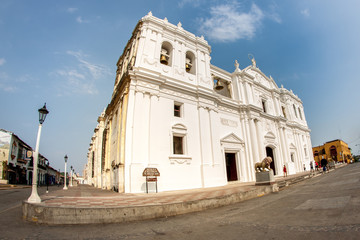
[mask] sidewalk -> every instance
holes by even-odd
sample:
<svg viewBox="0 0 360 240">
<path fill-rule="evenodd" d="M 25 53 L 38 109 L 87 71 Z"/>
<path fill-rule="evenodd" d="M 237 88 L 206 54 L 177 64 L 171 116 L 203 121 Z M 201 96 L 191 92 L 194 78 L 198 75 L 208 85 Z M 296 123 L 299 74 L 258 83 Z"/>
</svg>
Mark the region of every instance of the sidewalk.
<svg viewBox="0 0 360 240">
<path fill-rule="evenodd" d="M 67 190 L 60 189 L 41 196 L 42 202 L 39 204 L 31 204 L 25 201 L 23 203 L 23 218 L 29 221 L 50 224 L 78 224 L 101 223 L 113 223 L 124 222 L 171 216 L 223 206 L 262 196 L 279 190 L 279 189 L 309 178 L 311 172 L 304 172 L 284 177 L 275 177 L 276 184 L 265 186 L 255 186 L 255 182 L 245 183 L 230 183 L 226 186 L 186 190 L 172 191 L 148 194 L 144 193 L 130 194 L 118 193 L 107 190 L 103 190 L 87 185 L 80 185 L 75 187 L 71 187 Z M 320 176 L 319 172 L 311 177 Z"/>
<path fill-rule="evenodd" d="M 17 188 L 31 188 L 31 185 L 25 185 L 9 184 L 0 184 L 0 190 L 12 189 Z"/>
</svg>

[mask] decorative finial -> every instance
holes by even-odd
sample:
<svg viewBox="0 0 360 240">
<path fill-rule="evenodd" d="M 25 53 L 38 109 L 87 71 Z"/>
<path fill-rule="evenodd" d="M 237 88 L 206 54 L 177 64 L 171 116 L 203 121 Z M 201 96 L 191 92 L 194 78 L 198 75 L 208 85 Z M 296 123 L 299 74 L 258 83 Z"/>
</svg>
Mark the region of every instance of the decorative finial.
<svg viewBox="0 0 360 240">
<path fill-rule="evenodd" d="M 252 67 L 256 68 L 256 62 L 254 56 L 252 54 L 248 54 L 248 58 L 250 59 L 252 63 Z"/>
<path fill-rule="evenodd" d="M 283 84 L 281 84 L 281 88 L 284 88 Z"/>
<path fill-rule="evenodd" d="M 168 22 L 168 20 L 165 16 L 164 21 L 164 22 Z"/>
<path fill-rule="evenodd" d="M 270 79 L 273 80 L 272 76 L 270 74 Z"/>
<path fill-rule="evenodd" d="M 152 16 L 152 12 L 150 11 L 149 10 L 148 16 Z"/>
<path fill-rule="evenodd" d="M 180 21 L 177 25 L 178 28 L 182 28 L 182 25 Z"/>
<path fill-rule="evenodd" d="M 235 67 L 235 71 L 237 72 L 240 71 L 239 66 L 239 64 L 237 60 L 235 60 L 235 65 L 234 63 Z"/>
</svg>

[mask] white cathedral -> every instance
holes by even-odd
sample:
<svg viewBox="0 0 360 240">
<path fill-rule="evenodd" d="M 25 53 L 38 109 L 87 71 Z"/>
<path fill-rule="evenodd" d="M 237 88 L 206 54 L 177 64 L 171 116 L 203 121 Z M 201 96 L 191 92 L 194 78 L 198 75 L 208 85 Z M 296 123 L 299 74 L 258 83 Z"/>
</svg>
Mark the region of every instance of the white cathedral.
<svg viewBox="0 0 360 240">
<path fill-rule="evenodd" d="M 182 28 L 181 23 L 174 25 L 167 20 L 154 17 L 151 12 L 138 22 L 117 64 L 116 78 L 111 101 L 100 116 L 90 144 L 86 169 L 87 182 L 99 188 L 128 193 L 140 193 L 146 191 L 146 179 L 143 175 L 144 168 L 156 168 L 161 173 L 157 180 L 158 191 L 165 191 L 223 186 L 233 181 L 244 182 L 255 182 L 255 173 L 254 164 L 269 155 L 274 159 L 271 165 L 275 176 L 282 176 L 284 164 L 291 175 L 308 169 L 313 160 L 310 133 L 305 117 L 302 101 L 293 92 L 278 86 L 272 78 L 265 75 L 256 65 L 255 59 L 251 59 L 253 64 L 241 70 L 235 60 L 235 71 L 231 73 L 210 64 L 210 56 L 211 48 L 203 37 L 198 37 Z M 154 183 L 149 183 L 149 191 L 155 191 Z"/>
</svg>

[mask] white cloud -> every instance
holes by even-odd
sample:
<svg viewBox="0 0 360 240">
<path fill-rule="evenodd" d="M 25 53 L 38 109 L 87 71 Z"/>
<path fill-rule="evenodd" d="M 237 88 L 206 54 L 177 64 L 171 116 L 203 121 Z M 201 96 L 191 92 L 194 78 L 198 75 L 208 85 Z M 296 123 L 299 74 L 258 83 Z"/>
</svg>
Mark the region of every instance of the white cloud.
<svg viewBox="0 0 360 240">
<path fill-rule="evenodd" d="M 78 9 L 79 8 L 73 8 L 71 7 L 67 9 L 67 12 L 72 13 L 76 12 Z"/>
<path fill-rule="evenodd" d="M 181 8 L 185 6 L 184 5 L 190 4 L 194 6 L 194 7 L 198 7 L 203 1 L 204 0 L 182 0 L 178 2 L 178 6 Z"/>
<path fill-rule="evenodd" d="M 106 77 L 111 74 L 107 67 L 91 63 L 85 59 L 89 56 L 79 51 L 67 51 L 66 54 L 75 57 L 78 63 L 55 71 L 50 74 L 61 80 L 59 82 L 61 90 L 61 93 L 75 93 L 88 94 L 92 95 L 95 94 L 99 94 L 96 85 L 96 80 Z"/>
<path fill-rule="evenodd" d="M 85 58 L 88 56 L 79 51 L 78 52 L 70 51 L 65 52 L 69 55 L 76 57 L 77 59 L 80 63 L 80 67 L 84 69 L 89 71 L 93 78 L 97 79 L 102 76 L 106 75 L 111 74 L 108 68 L 105 67 L 100 65 L 93 64 L 85 60 Z"/>
<path fill-rule="evenodd" d="M 6 62 L 7 61 L 3 58 L 0 58 L 0 66 L 4 65 Z"/>
<path fill-rule="evenodd" d="M 24 75 L 23 75 L 17 78 L 16 81 L 17 82 L 23 83 L 31 81 L 35 80 L 34 79 L 31 75 L 27 74 L 26 74 Z"/>
<path fill-rule="evenodd" d="M 92 95 L 93 94 L 97 94 L 98 92 L 95 85 L 94 86 L 94 81 L 90 79 L 87 79 L 86 76 L 80 73 L 75 69 L 61 69 L 51 73 L 51 75 L 61 79 L 60 83 L 61 91 L 61 96 L 64 93 L 68 94 L 73 93 L 88 94 Z"/>
<path fill-rule="evenodd" d="M 310 17 L 310 13 L 309 9 L 304 9 L 303 11 L 302 9 L 300 13 L 305 17 Z"/>
<path fill-rule="evenodd" d="M 0 90 L 7 92 L 15 92 L 16 88 L 16 87 L 11 85 L 10 83 L 9 85 L 9 79 L 8 75 L 4 72 L 0 72 Z"/>
<path fill-rule="evenodd" d="M 80 16 L 79 15 L 76 19 L 77 22 L 80 23 L 88 23 L 91 21 L 85 20 Z"/>
<path fill-rule="evenodd" d="M 272 3 L 271 3 L 269 7 L 270 9 L 269 13 L 266 14 L 268 18 L 269 18 L 277 23 L 282 23 L 282 20 L 279 14 L 278 13 L 278 8 L 279 8 L 277 4 L 274 2 Z"/>
<path fill-rule="evenodd" d="M 239 11 L 237 5 L 224 4 L 215 7 L 211 7 L 210 14 L 210 18 L 200 20 L 201 25 L 200 32 L 212 39 L 216 41 L 227 42 L 235 41 L 239 39 L 251 39 L 254 37 L 258 27 L 261 25 L 261 22 L 264 17 L 264 15 L 260 8 L 256 4 L 252 4 L 250 11 L 247 13 Z"/>
</svg>

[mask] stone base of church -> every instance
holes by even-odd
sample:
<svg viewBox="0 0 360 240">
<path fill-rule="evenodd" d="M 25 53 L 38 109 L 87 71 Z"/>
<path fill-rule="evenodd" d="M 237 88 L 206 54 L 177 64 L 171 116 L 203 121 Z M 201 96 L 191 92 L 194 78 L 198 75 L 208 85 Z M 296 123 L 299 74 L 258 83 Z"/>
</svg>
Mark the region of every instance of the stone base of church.
<svg viewBox="0 0 360 240">
<path fill-rule="evenodd" d="M 271 169 L 270 171 L 258 172 L 256 172 L 256 181 L 255 185 L 271 185 L 275 183 L 275 180 L 273 170 Z"/>
</svg>

